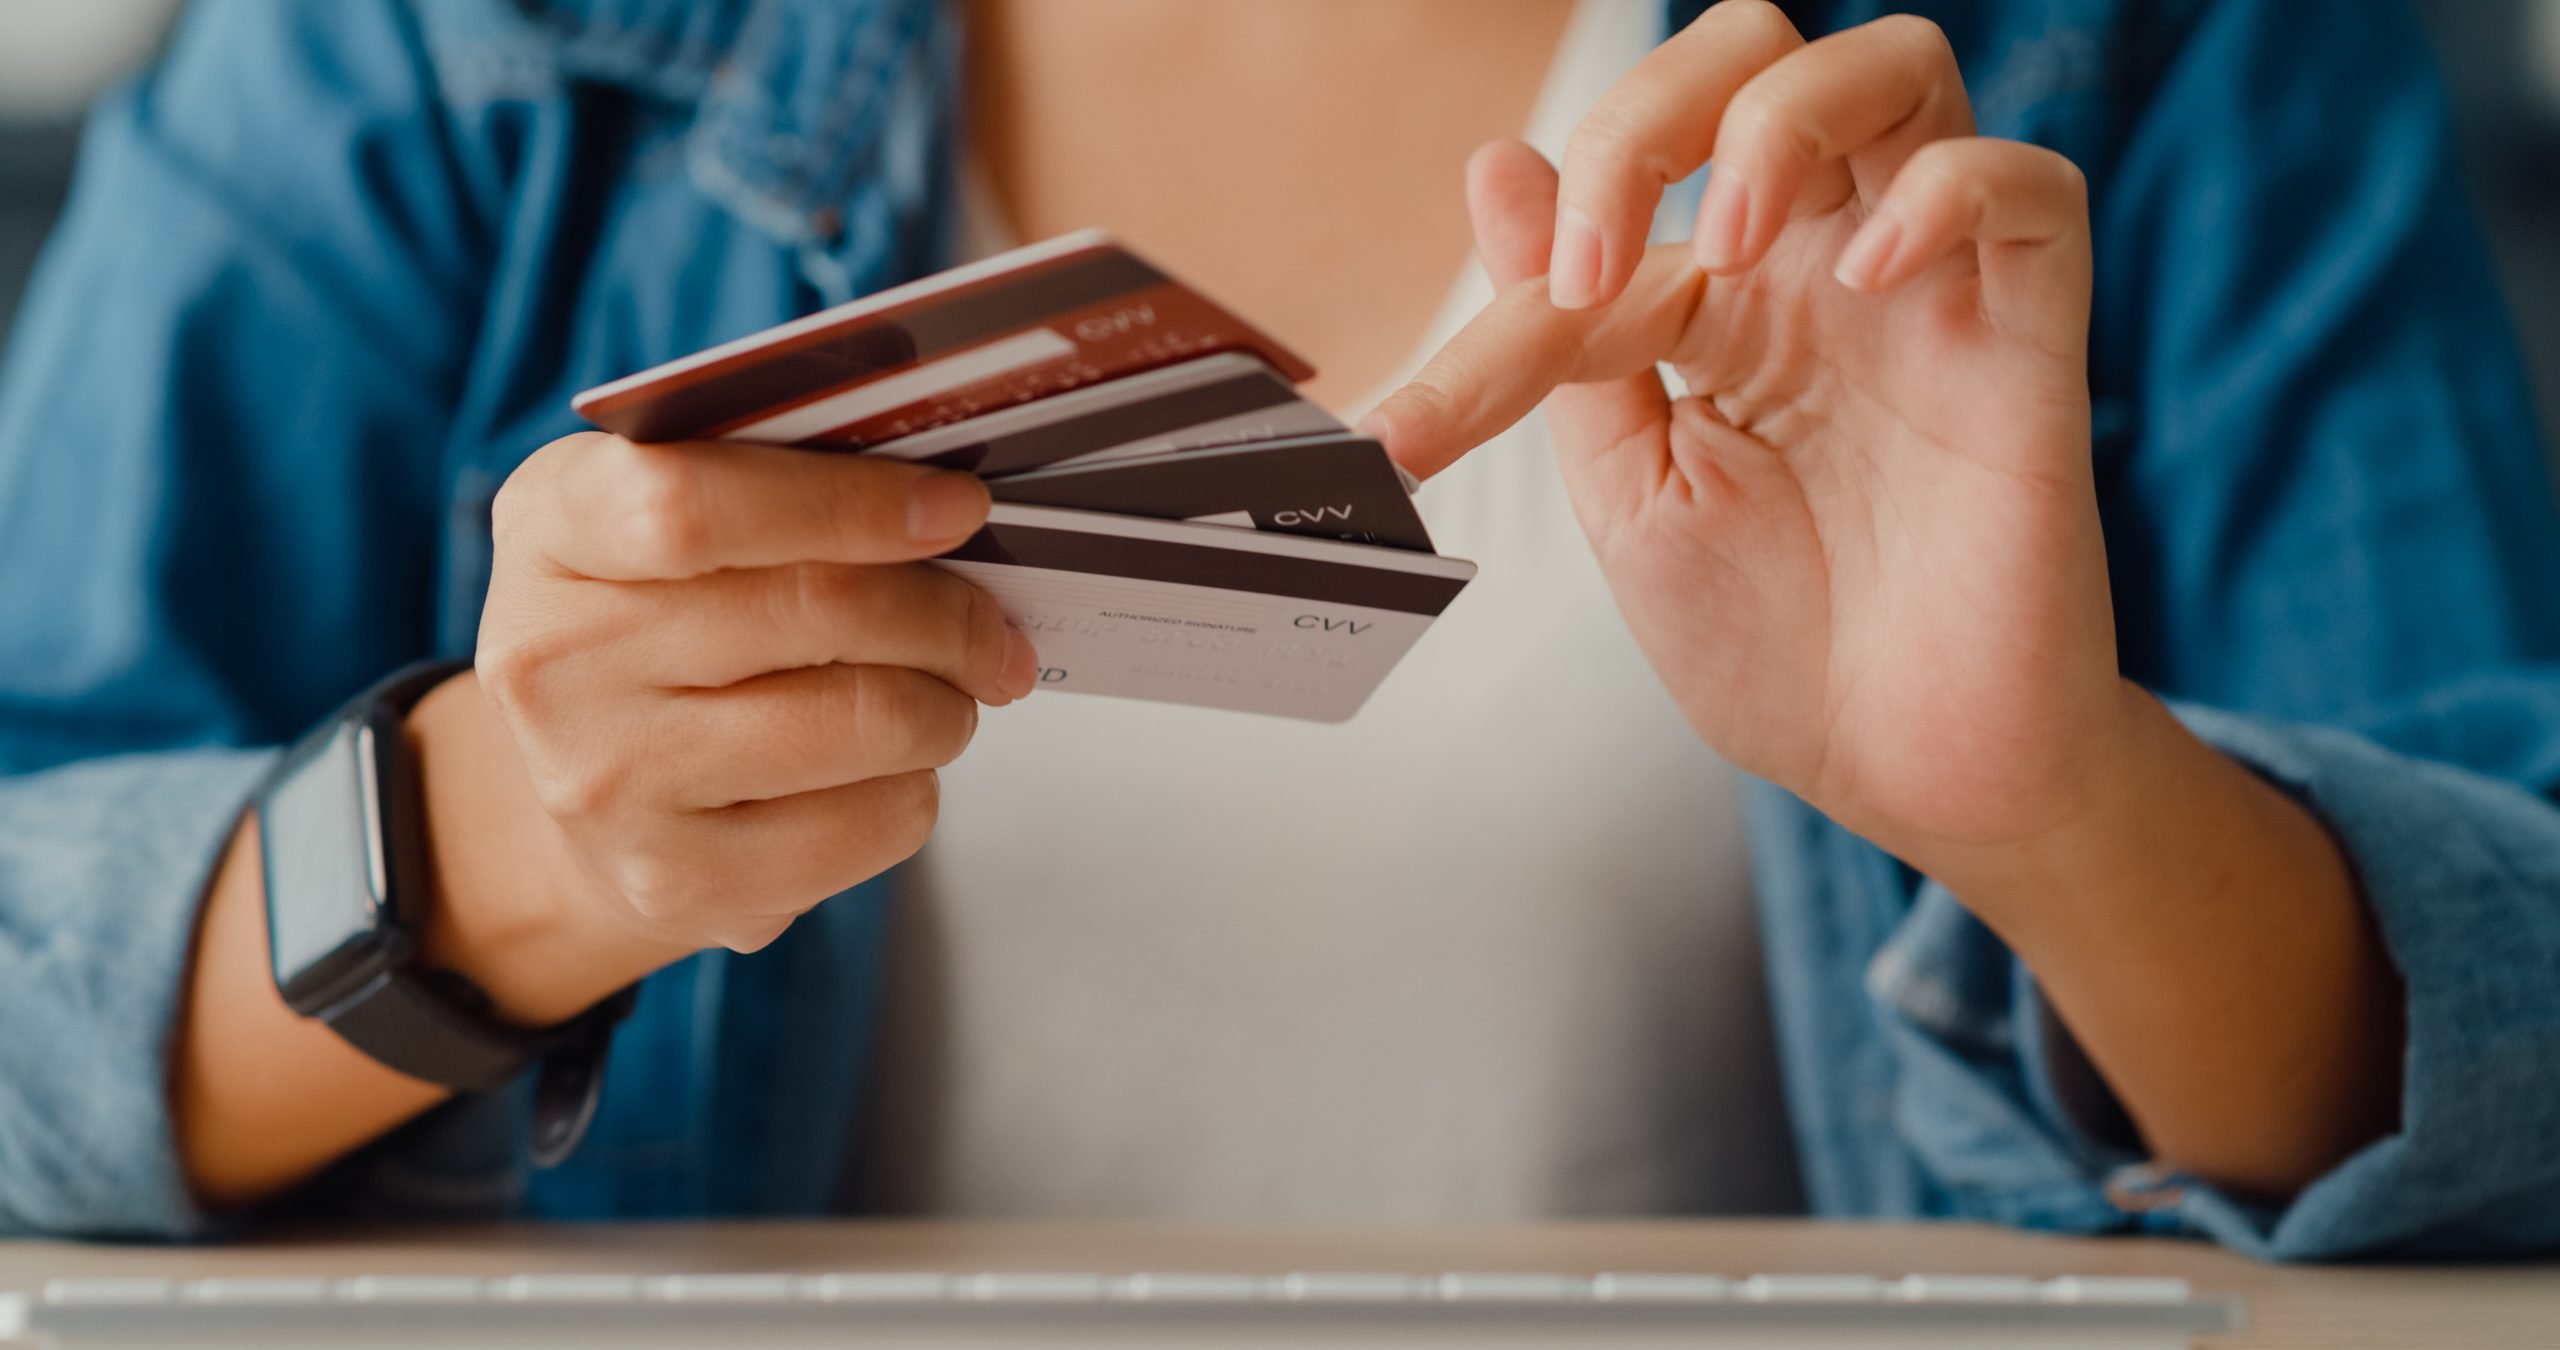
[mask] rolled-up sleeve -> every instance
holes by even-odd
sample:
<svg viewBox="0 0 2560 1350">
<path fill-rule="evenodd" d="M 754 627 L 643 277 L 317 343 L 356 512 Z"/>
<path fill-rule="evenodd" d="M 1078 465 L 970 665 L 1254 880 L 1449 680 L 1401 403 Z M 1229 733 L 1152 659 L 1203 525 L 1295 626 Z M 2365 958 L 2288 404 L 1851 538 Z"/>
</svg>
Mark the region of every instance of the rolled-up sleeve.
<svg viewBox="0 0 2560 1350">
<path fill-rule="evenodd" d="M 1913 911 L 1867 974 L 1902 1076 L 1903 1135 L 1961 1212 L 2046 1228 L 2200 1234 L 2258 1258 L 2293 1261 L 2365 1257 L 2511 1256 L 2560 1246 L 2560 811 L 2541 795 L 2501 779 L 2388 748 L 2374 735 L 2183 706 L 2175 710 L 2191 731 L 2303 803 L 2339 841 L 2405 991 L 2404 1042 L 2371 1049 L 2398 1058 L 2399 1110 L 2395 1128 L 2279 1202 L 2237 1193 L 2151 1162 L 2027 971 L 1941 885 L 1923 883 Z M 2409 712 L 2447 735 L 2516 725 L 2560 726 L 2560 681 L 2492 681 Z"/>
<path fill-rule="evenodd" d="M 2270 1259 L 2525 1252 L 2560 1244 L 2560 526 L 2517 357 L 2451 159 L 2446 111 L 2410 16 L 2375 0 L 2329 5 L 2315 25 L 2274 0 L 2208 0 L 2161 7 L 2148 96 L 2099 184 L 2100 304 L 2092 382 L 2099 406 L 2099 471 L 2125 670 L 2168 698 L 2194 732 L 2301 801 L 2339 841 L 2405 990 L 2405 1044 L 2371 1047 L 2402 1058 L 2396 1129 L 2281 1202 L 2255 1201 L 2149 1165 L 2120 1134 L 2090 1127 L 2090 1076 L 2023 969 L 1937 885 L 1920 884 L 1914 908 L 1868 974 L 1900 1071 L 1905 1140 L 1956 1210 L 2058 1227 L 2199 1233 Z"/>
<path fill-rule="evenodd" d="M 2388 750 L 2367 736 L 2186 708 L 2180 715 L 2199 735 L 2295 796 L 2327 824 L 2348 858 L 2406 993 L 2399 1121 L 2394 1132 L 2347 1159 L 2280 1206 L 2233 1197 L 2185 1177 L 2159 1176 L 2157 1194 L 2200 1229 L 2234 1246 L 2281 1259 L 2313 1259 L 2382 1251 L 2404 1254 L 2497 1254 L 2560 1245 L 2560 811 L 2512 783 Z M 2509 689 L 2508 712 L 2560 725 L 2560 687 Z M 2447 704 L 2434 715 L 2479 719 L 2492 710 L 2468 699 Z"/>
<path fill-rule="evenodd" d="M 477 239 L 407 12 L 376 0 L 243 0 L 193 7 L 163 66 L 105 100 L 91 120 L 72 203 L 19 314 L 0 388 L 0 1232 L 174 1236 L 200 1231 L 172 1150 L 167 1061 L 202 892 L 271 751 L 372 679 L 431 646 L 444 435 L 477 301 L 469 250 Z"/>
<path fill-rule="evenodd" d="M 181 989 L 200 888 L 270 755 L 254 750 L 205 750 L 90 761 L 0 780 L 0 1100 L 0 1230 L 166 1236 L 199 1232 L 205 1223 L 184 1186 L 164 1103 L 167 1043 Z"/>
</svg>

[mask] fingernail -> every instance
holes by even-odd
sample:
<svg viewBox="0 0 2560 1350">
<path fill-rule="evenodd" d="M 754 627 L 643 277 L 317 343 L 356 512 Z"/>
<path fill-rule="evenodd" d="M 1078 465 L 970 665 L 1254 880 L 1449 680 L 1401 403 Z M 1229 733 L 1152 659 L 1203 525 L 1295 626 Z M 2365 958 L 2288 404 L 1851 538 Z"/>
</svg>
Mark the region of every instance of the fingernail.
<svg viewBox="0 0 2560 1350">
<path fill-rule="evenodd" d="M 1749 224 L 1750 204 L 1748 186 L 1732 171 L 1720 168 L 1711 170 L 1693 243 L 1697 262 L 1705 271 L 1721 271 L 1738 265 L 1743 253 Z"/>
<path fill-rule="evenodd" d="M 1879 208 L 1860 228 L 1842 252 L 1834 268 L 1835 280 L 1849 289 L 1861 291 L 1872 289 L 1885 273 L 1901 243 L 1903 232 L 1901 224 L 1888 212 Z"/>
<path fill-rule="evenodd" d="M 1560 215 L 1549 268 L 1550 302 L 1563 309 L 1578 309 L 1593 303 L 1600 288 L 1604 264 L 1604 243 L 1594 223 L 1579 209 L 1567 205 Z"/>
<path fill-rule="evenodd" d="M 1383 443 L 1387 441 L 1392 430 L 1390 417 L 1385 413 L 1383 403 L 1357 419 L 1353 429 L 1355 435 Z"/>
<path fill-rule="evenodd" d="M 956 539 L 975 529 L 983 520 L 989 508 L 989 495 L 984 485 L 971 475 L 949 472 L 935 472 L 917 480 L 911 488 L 908 517 L 911 540 L 919 544 Z"/>
<path fill-rule="evenodd" d="M 1028 695 L 1037 685 L 1040 673 L 1038 655 L 1032 642 L 1018 630 L 1010 630 L 1010 648 L 997 682 L 999 690 L 1009 700 L 1018 700 Z"/>
</svg>

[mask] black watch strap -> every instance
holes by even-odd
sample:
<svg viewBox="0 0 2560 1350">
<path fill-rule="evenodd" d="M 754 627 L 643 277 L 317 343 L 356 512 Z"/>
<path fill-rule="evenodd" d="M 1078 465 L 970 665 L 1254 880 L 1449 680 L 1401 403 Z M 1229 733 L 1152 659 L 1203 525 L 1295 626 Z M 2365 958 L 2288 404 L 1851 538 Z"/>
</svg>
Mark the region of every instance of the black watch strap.
<svg viewBox="0 0 2560 1350">
<path fill-rule="evenodd" d="M 636 1003 L 637 985 L 625 988 L 565 1024 L 539 1029 L 519 1028 L 498 1018 L 486 993 L 460 974 L 416 966 L 416 907 L 428 893 L 422 796 L 416 789 L 415 768 L 401 747 L 405 715 L 431 690 L 470 667 L 466 662 L 429 662 L 406 668 L 375 685 L 314 734 L 305 747 L 318 745 L 350 723 L 370 728 L 372 752 L 381 768 L 382 850 L 399 856 L 384 859 L 396 903 L 383 919 L 382 959 L 357 982 L 330 992 L 319 1006 L 298 1005 L 298 1011 L 327 1025 L 349 1044 L 396 1072 L 463 1093 L 486 1093 L 504 1089 L 533 1065 L 541 1066 L 534 1093 L 533 1162 L 552 1167 L 573 1152 L 594 1115 L 600 1096 L 603 1064 L 615 1029 Z M 306 767 L 309 757 L 300 746 L 283 761 L 260 798 L 262 829 L 285 825 L 272 819 L 276 786 Z M 270 921 L 274 922 L 276 874 L 268 876 Z"/>
<path fill-rule="evenodd" d="M 498 1022 L 489 1014 L 487 997 L 469 981 L 452 973 L 406 970 L 388 971 L 337 1008 L 319 1015 L 338 1035 L 371 1057 L 402 1072 L 465 1093 L 490 1093 L 510 1085 L 531 1063 L 538 1063 L 531 1127 L 531 1160 L 536 1167 L 554 1167 L 571 1156 L 583 1139 L 600 1102 L 604 1063 L 616 1028 L 635 1006 L 638 986 L 627 986 L 567 1023 L 541 1030 L 524 1030 Z M 426 1069 L 418 1052 L 422 1047 L 434 1047 Z"/>
<path fill-rule="evenodd" d="M 485 995 L 465 978 L 449 973 L 406 968 L 386 971 L 316 1015 L 353 1046 L 399 1072 L 466 1093 L 487 1093 L 508 1086 L 529 1064 L 567 1057 L 600 1060 L 616 1025 L 628 1012 L 634 991 L 628 988 L 569 1022 L 540 1030 L 519 1029 L 494 1018 Z"/>
<path fill-rule="evenodd" d="M 600 1103 L 604 1063 L 615 1026 L 629 1015 L 637 1000 L 638 985 L 627 986 L 572 1024 L 587 1033 L 580 1042 L 545 1055 L 536 1081 L 531 1129 L 531 1160 L 536 1167 L 550 1168 L 568 1159 L 584 1137 Z"/>
</svg>

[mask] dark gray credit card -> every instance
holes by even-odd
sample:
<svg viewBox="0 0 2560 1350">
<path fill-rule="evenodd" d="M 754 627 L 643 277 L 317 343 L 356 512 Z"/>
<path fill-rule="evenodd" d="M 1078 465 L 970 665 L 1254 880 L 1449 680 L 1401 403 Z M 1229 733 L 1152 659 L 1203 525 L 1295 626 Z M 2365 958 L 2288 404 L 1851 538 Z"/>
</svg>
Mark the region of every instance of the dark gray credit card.
<svg viewBox="0 0 2560 1350">
<path fill-rule="evenodd" d="M 1264 531 L 1329 538 L 1428 553 L 1434 550 L 1405 478 L 1377 441 L 1348 435 L 1316 436 L 1195 450 L 1029 472 L 988 481 L 996 502 L 1108 512 L 1147 518 L 1245 526 Z"/>
</svg>

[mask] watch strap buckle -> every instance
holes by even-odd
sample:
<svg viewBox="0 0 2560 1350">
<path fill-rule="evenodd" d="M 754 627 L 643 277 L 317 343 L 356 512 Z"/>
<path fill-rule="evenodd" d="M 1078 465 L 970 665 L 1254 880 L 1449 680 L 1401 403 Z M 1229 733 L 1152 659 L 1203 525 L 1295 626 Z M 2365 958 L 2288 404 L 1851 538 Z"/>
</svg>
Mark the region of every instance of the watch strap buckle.
<svg viewBox="0 0 2560 1350">
<path fill-rule="evenodd" d="M 629 1015 L 637 1001 L 638 984 L 627 986 L 573 1022 L 570 1041 L 542 1057 L 534 1091 L 530 1146 L 532 1164 L 537 1168 L 550 1169 L 566 1161 L 583 1141 L 600 1104 L 604 1067 L 615 1027 Z"/>
</svg>

